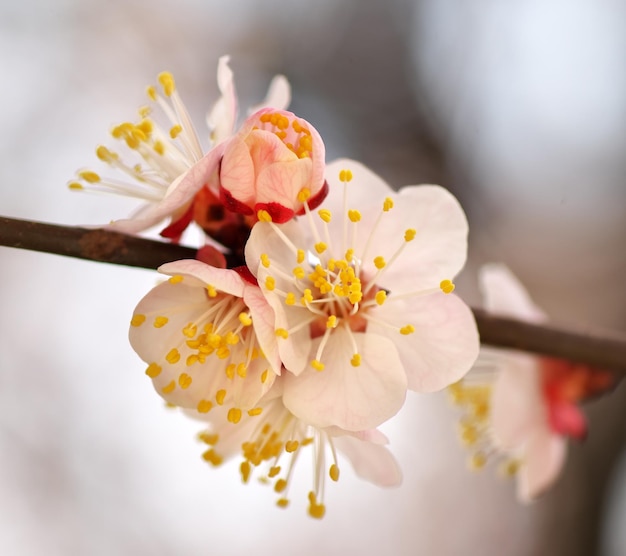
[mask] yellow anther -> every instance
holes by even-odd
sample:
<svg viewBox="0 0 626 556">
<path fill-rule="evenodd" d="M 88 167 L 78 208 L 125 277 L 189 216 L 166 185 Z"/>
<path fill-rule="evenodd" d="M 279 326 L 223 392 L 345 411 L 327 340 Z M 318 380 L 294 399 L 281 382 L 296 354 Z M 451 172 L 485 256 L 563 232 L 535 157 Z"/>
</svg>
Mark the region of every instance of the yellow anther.
<svg viewBox="0 0 626 556">
<path fill-rule="evenodd" d="M 318 504 L 316 500 L 313 492 L 309 492 L 309 498 L 310 504 L 308 510 L 309 515 L 314 518 L 319 519 L 323 518 L 325 514 L 325 508 L 324 504 Z"/>
<path fill-rule="evenodd" d="M 383 211 L 386 212 L 393 208 L 394 204 L 393 200 L 389 197 L 386 197 L 383 204 Z"/>
<path fill-rule="evenodd" d="M 411 241 L 415 238 L 416 234 L 416 230 L 414 229 L 408 229 L 405 231 L 404 238 L 406 242 L 409 242 Z"/>
<path fill-rule="evenodd" d="M 354 256 L 354 249 L 350 248 L 346 251 L 345 255 L 345 259 L 347 262 L 351 262 Z"/>
<path fill-rule="evenodd" d="M 138 113 L 141 118 L 146 118 L 151 114 L 152 110 L 149 106 L 145 105 L 139 108 L 138 109 Z"/>
<path fill-rule="evenodd" d="M 295 304 L 296 300 L 295 295 L 293 292 L 288 292 L 285 299 L 285 304 L 289 305 L 291 306 Z"/>
<path fill-rule="evenodd" d="M 157 364 L 155 362 L 151 363 L 150 363 L 145 372 L 145 374 L 151 378 L 155 378 L 160 375 L 162 371 L 162 367 Z"/>
<path fill-rule="evenodd" d="M 174 380 L 172 380 L 169 384 L 162 388 L 161 391 L 164 394 L 168 394 L 172 392 L 175 388 L 176 384 Z"/>
<path fill-rule="evenodd" d="M 487 456 L 482 452 L 477 452 L 472 454 L 469 459 L 468 464 L 471 470 L 477 471 L 481 469 L 486 465 L 487 461 Z"/>
<path fill-rule="evenodd" d="M 262 265 L 266 268 L 268 268 L 270 265 L 270 261 L 269 257 L 266 253 L 262 253 L 260 258 L 261 260 Z"/>
<path fill-rule="evenodd" d="M 237 408 L 231 408 L 228 412 L 227 418 L 230 423 L 236 424 L 240 421 L 242 416 L 242 412 L 241 409 Z"/>
<path fill-rule="evenodd" d="M 298 249 L 297 252 L 297 262 L 298 264 L 302 264 L 304 262 L 305 258 L 305 254 L 304 250 L 300 249 Z"/>
<path fill-rule="evenodd" d="M 227 333 L 225 337 L 225 341 L 227 345 L 236 345 L 239 343 L 240 339 L 239 335 L 236 334 L 232 331 L 227 332 Z"/>
<path fill-rule="evenodd" d="M 413 325 L 409 324 L 401 328 L 400 329 L 400 333 L 404 335 L 408 335 L 414 333 L 415 331 L 415 329 Z"/>
<path fill-rule="evenodd" d="M 352 173 L 350 170 L 342 169 L 339 173 L 339 180 L 342 182 L 346 182 L 346 183 L 351 181 L 353 177 Z"/>
<path fill-rule="evenodd" d="M 326 223 L 330 223 L 332 215 L 330 210 L 326 209 L 319 209 L 318 214 L 322 220 Z"/>
<path fill-rule="evenodd" d="M 182 275 L 175 275 L 171 277 L 170 277 L 168 281 L 172 284 L 177 284 L 182 282 L 184 278 Z"/>
<path fill-rule="evenodd" d="M 300 280 L 305 278 L 306 274 L 303 268 L 298 266 L 294 268 L 292 272 L 293 272 L 294 277 Z"/>
<path fill-rule="evenodd" d="M 257 212 L 257 217 L 259 221 L 264 222 L 272 222 L 272 218 L 268 211 L 262 209 Z"/>
<path fill-rule="evenodd" d="M 261 407 L 256 407 L 258 408 L 254 408 L 247 411 L 248 415 L 252 417 L 255 416 L 257 416 L 261 414 L 263 410 Z"/>
<path fill-rule="evenodd" d="M 385 290 L 380 290 L 376 293 L 375 298 L 375 300 L 378 305 L 382 305 L 385 301 L 387 296 L 387 294 Z"/>
<path fill-rule="evenodd" d="M 171 127 L 169 132 L 170 136 L 172 139 L 176 139 L 176 138 L 183 130 L 182 126 L 178 124 L 177 124 L 172 127 Z"/>
<path fill-rule="evenodd" d="M 130 325 L 134 327 L 138 327 L 144 323 L 147 317 L 143 314 L 136 314 L 132 317 Z"/>
<path fill-rule="evenodd" d="M 209 450 L 202 454 L 203 459 L 214 466 L 218 466 L 223 462 L 223 458 L 212 449 Z"/>
<path fill-rule="evenodd" d="M 247 461 L 243 461 L 240 466 L 240 470 L 242 477 L 243 482 L 246 483 L 248 482 L 251 470 L 251 467 L 249 462 Z"/>
<path fill-rule="evenodd" d="M 208 295 L 210 298 L 214 298 L 217 296 L 217 292 L 216 288 L 212 285 L 210 285 L 210 284 L 206 286 L 206 288 Z"/>
<path fill-rule="evenodd" d="M 164 155 L 165 151 L 165 145 L 160 141 L 156 141 L 153 146 L 154 151 L 158 154 L 162 156 Z"/>
<path fill-rule="evenodd" d="M 180 360 L 181 356 L 179 352 L 176 348 L 172 348 L 168 353 L 165 358 L 168 363 L 173 364 L 177 363 Z"/>
<path fill-rule="evenodd" d="M 118 155 L 109 150 L 107 147 L 101 145 L 96 148 L 96 154 L 98 158 L 104 162 L 109 163 L 118 158 Z"/>
<path fill-rule="evenodd" d="M 261 375 L 260 379 L 263 384 L 266 382 L 269 375 L 269 372 L 266 368 Z"/>
<path fill-rule="evenodd" d="M 78 182 L 70 182 L 69 184 L 68 182 L 68 187 L 70 190 L 81 191 L 85 189 L 83 185 Z"/>
<path fill-rule="evenodd" d="M 186 366 L 190 367 L 191 366 L 196 363 L 200 361 L 199 355 L 195 354 L 190 354 L 186 359 Z"/>
<path fill-rule="evenodd" d="M 281 467 L 279 466 L 273 466 L 269 469 L 268 473 L 268 477 L 271 478 L 275 477 L 276 476 L 280 473 L 281 469 Z"/>
<path fill-rule="evenodd" d="M 361 356 L 359 353 L 355 353 L 351 359 L 351 363 L 353 367 L 357 367 L 361 365 Z"/>
<path fill-rule="evenodd" d="M 384 258 L 385 257 L 380 256 L 376 256 L 373 261 L 376 268 L 380 270 L 386 266 L 386 262 Z"/>
<path fill-rule="evenodd" d="M 310 189 L 306 188 L 302 188 L 299 192 L 297 196 L 298 201 L 302 203 L 306 202 L 311 196 L 311 192 Z"/>
<path fill-rule="evenodd" d="M 286 480 L 281 478 L 277 480 L 274 486 L 274 488 L 275 492 L 279 493 L 284 491 L 287 485 L 287 481 Z"/>
<path fill-rule="evenodd" d="M 340 473 L 339 470 L 338 466 L 336 464 L 332 464 L 329 470 L 329 474 L 331 479 L 336 482 L 339 478 Z"/>
<path fill-rule="evenodd" d="M 327 328 L 335 328 L 337 325 L 337 316 L 335 315 L 330 315 L 327 320 L 326 325 Z"/>
<path fill-rule="evenodd" d="M 190 322 L 187 326 L 182 329 L 182 334 L 189 338 L 193 338 L 196 335 L 197 331 L 197 326 Z"/>
<path fill-rule="evenodd" d="M 242 362 L 238 364 L 236 369 L 237 373 L 241 378 L 245 378 L 247 375 L 247 369 L 246 364 Z"/>
<path fill-rule="evenodd" d="M 243 326 L 251 326 L 252 324 L 252 320 L 249 314 L 244 312 L 241 312 L 238 317 L 240 322 Z"/>
<path fill-rule="evenodd" d="M 154 318 L 153 326 L 156 328 L 160 328 L 164 326 L 168 323 L 169 319 L 167 317 L 163 316 L 158 316 Z"/>
<path fill-rule="evenodd" d="M 97 183 L 101 181 L 101 180 L 100 176 L 96 173 L 92 171 L 87 170 L 83 170 L 85 171 L 78 172 L 79 177 L 89 183 Z"/>
<path fill-rule="evenodd" d="M 351 210 L 348 210 L 348 216 L 351 222 L 359 222 L 361 219 L 361 213 L 357 210 L 353 209 L 349 209 Z"/>
<path fill-rule="evenodd" d="M 447 280 L 442 280 L 440 283 L 440 289 L 446 294 L 452 293 L 454 291 L 455 287 L 454 283 L 450 280 L 446 279 Z"/>
<path fill-rule="evenodd" d="M 236 364 L 232 363 L 228 364 L 225 370 L 225 373 L 228 378 L 232 380 L 234 378 L 236 369 Z"/>
<path fill-rule="evenodd" d="M 197 405 L 197 411 L 200 413 L 207 413 L 212 409 L 213 405 L 211 401 L 207 400 L 200 400 Z"/>
<path fill-rule="evenodd" d="M 171 73 L 167 72 L 161 72 L 158 76 L 158 80 L 162 87 L 163 87 L 164 93 L 167 97 L 171 96 L 175 89 L 175 82 L 173 77 Z"/>
<path fill-rule="evenodd" d="M 156 101 L 157 99 L 157 94 L 156 90 L 154 86 L 148 86 L 146 90 L 147 95 L 152 101 Z"/>
<path fill-rule="evenodd" d="M 473 425 L 467 424 L 462 424 L 460 430 L 460 438 L 463 444 L 467 446 L 471 446 L 475 444 L 478 440 L 479 436 L 477 429 Z"/>
<path fill-rule="evenodd" d="M 325 367 L 325 365 L 321 362 L 318 360 L 316 359 L 311 361 L 311 365 L 315 370 L 319 371 L 323 371 Z"/>
<path fill-rule="evenodd" d="M 292 453 L 296 451 L 298 449 L 299 445 L 299 444 L 298 440 L 288 440 L 285 445 L 285 449 L 288 453 Z"/>
<path fill-rule="evenodd" d="M 505 477 L 510 478 L 514 477 L 519 471 L 521 465 L 519 460 L 510 459 L 502 463 L 499 468 L 499 472 Z"/>
<path fill-rule="evenodd" d="M 212 446 L 216 445 L 219 440 L 219 435 L 214 433 L 202 432 L 198 434 L 199 440 L 208 445 Z M 211 406 L 212 406 L 211 402 L 206 402 Z"/>
<path fill-rule="evenodd" d="M 218 405 L 223 405 L 226 394 L 226 390 L 222 389 L 221 389 L 217 391 L 216 396 L 216 401 Z"/>
<path fill-rule="evenodd" d="M 303 293 L 303 295 L 301 299 L 301 304 L 304 305 L 313 301 L 312 293 L 310 289 L 306 288 Z"/>
<path fill-rule="evenodd" d="M 276 503 L 278 507 L 283 508 L 284 508 L 288 507 L 289 503 L 289 500 L 285 498 L 279 498 Z"/>
<path fill-rule="evenodd" d="M 323 242 L 319 242 L 314 245 L 315 249 L 318 254 L 321 254 L 326 251 L 327 247 L 327 244 Z"/>
<path fill-rule="evenodd" d="M 265 286 L 268 291 L 272 291 L 275 289 L 276 283 L 275 278 L 271 277 L 273 276 L 267 276 L 265 282 Z"/>
<path fill-rule="evenodd" d="M 275 330 L 275 335 L 284 339 L 287 339 L 289 335 L 287 330 L 283 328 L 279 328 Z"/>
<path fill-rule="evenodd" d="M 190 386 L 192 382 L 192 377 L 185 373 L 181 373 L 179 377 L 178 382 L 180 386 L 182 389 L 186 389 Z"/>
</svg>

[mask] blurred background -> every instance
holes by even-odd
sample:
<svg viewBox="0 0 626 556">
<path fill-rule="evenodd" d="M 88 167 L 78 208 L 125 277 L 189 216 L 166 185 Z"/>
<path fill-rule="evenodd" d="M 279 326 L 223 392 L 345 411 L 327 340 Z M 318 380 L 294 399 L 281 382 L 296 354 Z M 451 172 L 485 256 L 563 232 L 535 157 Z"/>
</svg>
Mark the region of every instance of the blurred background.
<svg viewBox="0 0 626 556">
<path fill-rule="evenodd" d="M 107 141 L 110 125 L 132 118 L 158 72 L 170 69 L 202 136 L 205 113 L 217 96 L 215 73 L 218 56 L 230 53 L 242 108 L 261 100 L 273 74 L 287 74 L 294 90 L 291 109 L 314 124 L 325 139 L 329 160 L 342 156 L 358 158 L 396 186 L 422 182 L 441 183 L 460 198 L 471 224 L 470 262 L 458 282 L 461 295 L 477 304 L 476 269 L 487 261 L 505 261 L 558 324 L 626 329 L 626 180 L 626 3 L 619 0 L 388 0 L 297 1 L 140 0 L 0 0 L 0 153 L 0 215 L 67 224 L 97 224 L 125 216 L 138 205 L 133 200 L 70 193 L 65 186 L 78 168 L 95 166 L 94 146 Z M 490 471 L 469 473 L 455 433 L 456 414 L 443 395 L 411 396 L 401 414 L 383 427 L 405 473 L 400 489 L 382 491 L 346 473 L 326 491 L 327 516 L 321 523 L 305 516 L 309 474 L 301 461 L 289 511 L 278 510 L 267 487 L 241 484 L 236 463 L 214 470 L 202 462 L 197 425 L 162 405 L 127 342 L 128 320 L 137 301 L 157 282 L 156 273 L 0 248 L 0 553 L 10 555 L 158 555 L 316 554 L 626 555 L 626 396 L 623 388 L 586 406 L 592 432 L 584 446 L 572 446 L 563 476 L 548 494 L 530 507 L 516 503 L 513 485 Z"/>
</svg>

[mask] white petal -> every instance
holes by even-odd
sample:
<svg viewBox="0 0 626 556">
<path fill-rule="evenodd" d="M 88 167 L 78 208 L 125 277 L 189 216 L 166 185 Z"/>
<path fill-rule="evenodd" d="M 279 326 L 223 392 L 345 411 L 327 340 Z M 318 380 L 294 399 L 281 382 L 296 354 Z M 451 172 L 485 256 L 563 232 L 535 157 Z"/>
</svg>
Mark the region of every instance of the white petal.
<svg viewBox="0 0 626 556">
<path fill-rule="evenodd" d="M 272 308 L 267 302 L 259 287 L 246 286 L 244 292 L 243 298 L 250 311 L 256 336 L 260 346 L 274 373 L 279 375 L 281 371 L 281 362 L 278 350 L 277 338 L 275 334 L 275 321 L 274 312 Z"/>
<path fill-rule="evenodd" d="M 237 115 L 237 100 L 232 71 L 228 65 L 230 58 L 229 56 L 223 56 L 219 59 L 217 77 L 218 87 L 222 95 L 214 105 L 207 117 L 207 122 L 208 126 L 211 131 L 211 138 L 214 143 L 218 143 L 230 136 L 233 132 Z"/>
<path fill-rule="evenodd" d="M 408 377 L 408 389 L 420 392 L 429 392 L 439 390 L 460 379 L 468 372 L 478 356 L 479 348 L 479 338 L 473 314 L 464 302 L 455 295 L 438 292 L 430 295 L 397 301 L 393 301 L 393 292 L 383 305 L 371 310 L 371 314 L 377 319 L 401 327 L 411 323 L 415 328 L 415 333 L 405 335 L 375 323 L 368 324 L 368 331 L 387 336 L 396 346 Z"/>
<path fill-rule="evenodd" d="M 521 319 L 530 322 L 542 322 L 547 319 L 546 314 L 534 304 L 527 291 L 514 274 L 504 264 L 491 263 L 481 267 L 479 274 L 479 282 L 483 295 L 485 309 L 492 313 Z"/>
<path fill-rule="evenodd" d="M 285 76 L 281 75 L 276 75 L 271 82 L 265 99 L 260 103 L 249 108 L 248 113 L 249 115 L 265 108 L 274 108 L 278 110 L 283 110 L 287 109 L 291 101 L 291 88 L 289 83 Z"/>
<path fill-rule="evenodd" d="M 337 328 L 327 342 L 322 358 L 326 368 L 322 372 L 307 368 L 300 376 L 285 375 L 284 404 L 293 414 L 307 423 L 320 428 L 335 426 L 351 431 L 374 428 L 397 413 L 404 403 L 406 392 L 406 376 L 396 350 L 392 342 L 386 338 L 372 334 L 354 334 L 358 352 L 361 356 L 361 364 L 358 368 L 351 365 L 353 349 L 347 333 L 343 328 Z M 313 341 L 312 354 L 316 351 L 321 338 Z"/>
<path fill-rule="evenodd" d="M 522 446 L 534 435 L 536 431 L 545 428 L 547 420 L 546 409 L 541 390 L 540 375 L 537 360 L 534 356 L 522 354 L 514 355 L 504 354 L 500 351 L 490 350 L 494 358 L 499 357 L 501 369 L 493 388 L 492 399 L 492 425 L 495 443 L 506 450 L 518 449 Z"/>
<path fill-rule="evenodd" d="M 243 297 L 245 283 L 239 274 L 233 270 L 217 268 L 200 261 L 190 259 L 167 263 L 158 268 L 158 272 L 172 276 L 177 275 L 190 276 L 204 283 L 202 289 L 207 285 L 211 285 L 220 291 L 239 297 Z"/>
<path fill-rule="evenodd" d="M 358 476 L 378 486 L 387 487 L 399 486 L 402 481 L 402 473 L 396 460 L 389 450 L 383 446 L 360 440 L 350 436 L 332 438 L 335 445 L 349 460 Z"/>
<path fill-rule="evenodd" d="M 521 501 L 529 502 L 543 493 L 556 480 L 564 465 L 566 454 L 566 440 L 545 428 L 538 432 L 530 439 L 525 448 L 524 458 L 518 479 L 518 495 Z"/>
<path fill-rule="evenodd" d="M 464 212 L 456 198 L 440 186 L 432 185 L 406 186 L 396 195 L 389 196 L 394 200 L 394 207 L 383 215 L 380 224 L 372 236 L 368 251 L 364 254 L 361 245 L 356 249 L 356 256 L 363 259 L 363 270 L 372 274 L 376 272 L 373 262 L 374 257 L 383 256 L 388 262 L 400 246 L 406 245 L 398 259 L 386 269 L 384 275 L 377 281 L 377 285 L 398 294 L 438 286 L 443 279 L 453 279 L 462 268 L 466 261 L 468 225 Z M 380 212 L 381 207 L 374 207 L 362 213 L 362 229 L 370 230 Z M 416 230 L 415 238 L 408 243 L 403 239 L 406 229 Z M 364 233 L 359 243 L 364 245 L 368 234 Z"/>
</svg>

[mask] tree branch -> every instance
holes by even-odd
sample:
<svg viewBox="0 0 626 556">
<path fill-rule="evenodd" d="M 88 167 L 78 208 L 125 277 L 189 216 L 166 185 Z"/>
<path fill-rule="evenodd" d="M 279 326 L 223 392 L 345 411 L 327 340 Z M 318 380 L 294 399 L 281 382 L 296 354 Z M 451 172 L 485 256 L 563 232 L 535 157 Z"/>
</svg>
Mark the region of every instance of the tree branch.
<svg viewBox="0 0 626 556">
<path fill-rule="evenodd" d="M 4 246 L 68 256 L 81 259 L 142 268 L 154 269 L 167 262 L 195 257 L 195 249 L 118 233 L 113 231 L 56 225 L 0 217 L 0 246 Z M 605 369 L 611 369 L 626 373 L 626 338 L 611 332 L 577 332 L 565 330 L 548 325 L 537 325 L 509 318 L 492 315 L 481 309 L 473 309 L 482 343 L 490 346 L 513 349 L 567 359 Z"/>
</svg>

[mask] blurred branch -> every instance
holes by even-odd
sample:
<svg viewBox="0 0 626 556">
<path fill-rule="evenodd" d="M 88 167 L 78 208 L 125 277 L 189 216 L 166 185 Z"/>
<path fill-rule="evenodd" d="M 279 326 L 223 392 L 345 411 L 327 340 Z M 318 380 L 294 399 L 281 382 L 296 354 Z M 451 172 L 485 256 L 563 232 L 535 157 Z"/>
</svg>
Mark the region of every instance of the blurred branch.
<svg viewBox="0 0 626 556">
<path fill-rule="evenodd" d="M 0 245 L 61 255 L 88 260 L 151 269 L 155 269 L 164 263 L 182 259 L 195 258 L 196 249 L 122 234 L 102 229 L 90 229 L 41 223 L 0 217 Z M 490 346 L 513 349 L 567 359 L 605 369 L 613 369 L 626 373 L 626 339 L 613 333 L 583 332 L 572 332 L 548 325 L 537 325 L 509 318 L 491 315 L 481 309 L 473 309 L 482 343 Z"/>
</svg>

